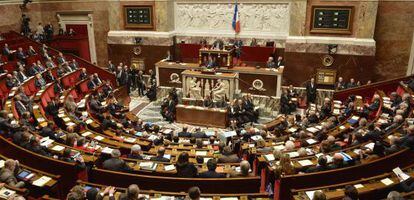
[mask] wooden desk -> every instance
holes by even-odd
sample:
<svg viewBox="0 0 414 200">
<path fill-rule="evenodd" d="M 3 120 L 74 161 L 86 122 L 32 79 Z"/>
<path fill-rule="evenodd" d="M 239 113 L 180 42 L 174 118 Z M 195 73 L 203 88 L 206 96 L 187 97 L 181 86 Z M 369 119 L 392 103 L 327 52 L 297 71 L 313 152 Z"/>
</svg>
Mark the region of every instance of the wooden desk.
<svg viewBox="0 0 414 200">
<path fill-rule="evenodd" d="M 226 110 L 214 109 L 207 109 L 202 107 L 190 106 L 178 105 L 176 106 L 177 116 L 177 122 L 180 123 L 185 123 L 202 126 L 213 127 L 226 128 L 227 124 L 227 112 Z"/>
</svg>

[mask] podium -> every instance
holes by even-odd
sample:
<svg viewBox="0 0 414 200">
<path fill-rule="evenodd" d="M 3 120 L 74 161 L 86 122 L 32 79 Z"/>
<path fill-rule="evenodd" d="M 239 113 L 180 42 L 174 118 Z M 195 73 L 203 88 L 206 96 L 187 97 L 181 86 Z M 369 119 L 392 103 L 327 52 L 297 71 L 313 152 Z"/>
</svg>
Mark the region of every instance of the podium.
<svg viewBox="0 0 414 200">
<path fill-rule="evenodd" d="M 199 65 L 202 66 L 208 61 L 208 57 L 211 56 L 216 63 L 217 63 L 218 67 L 232 67 L 233 65 L 233 49 L 227 50 L 207 49 L 200 49 L 199 52 Z"/>
</svg>

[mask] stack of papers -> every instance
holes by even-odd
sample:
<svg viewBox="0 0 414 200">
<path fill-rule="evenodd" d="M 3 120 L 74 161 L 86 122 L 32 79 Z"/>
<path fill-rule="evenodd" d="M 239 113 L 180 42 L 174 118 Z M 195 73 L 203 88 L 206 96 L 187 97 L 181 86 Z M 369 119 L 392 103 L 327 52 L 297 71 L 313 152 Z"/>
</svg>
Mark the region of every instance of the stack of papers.
<svg viewBox="0 0 414 200">
<path fill-rule="evenodd" d="M 88 131 L 81 134 L 83 135 L 81 136 L 86 137 L 92 134 L 92 133 Z"/>
<path fill-rule="evenodd" d="M 274 155 L 272 154 L 266 154 L 268 155 L 264 155 L 265 159 L 270 162 L 270 161 L 274 161 L 275 159 Z"/>
<path fill-rule="evenodd" d="M 165 171 L 170 171 L 175 170 L 175 166 L 173 165 L 168 165 L 164 166 L 164 168 Z"/>
<path fill-rule="evenodd" d="M 307 160 L 301 160 L 297 162 L 302 166 L 306 166 L 313 165 L 313 164 L 310 160 L 306 159 Z"/>
<path fill-rule="evenodd" d="M 207 151 L 196 151 L 196 156 L 206 156 L 207 155 Z"/>
<path fill-rule="evenodd" d="M 33 182 L 32 184 L 36 186 L 41 187 L 45 185 L 45 184 L 51 180 L 51 178 L 46 176 L 42 176 L 42 177 L 34 181 Z"/>
<path fill-rule="evenodd" d="M 104 147 L 102 150 L 102 153 L 109 154 L 111 154 L 113 150 L 114 149 L 112 149 L 108 147 Z"/>
<path fill-rule="evenodd" d="M 12 190 L 8 189 L 4 187 L 0 189 L 0 198 L 5 199 L 10 199 L 8 198 L 16 193 L 16 192 Z"/>
<path fill-rule="evenodd" d="M 310 145 L 317 143 L 318 142 L 314 139 L 310 138 L 311 139 L 307 139 L 306 142 Z"/>
<path fill-rule="evenodd" d="M 387 178 L 383 179 L 380 181 L 385 185 L 387 186 L 393 184 L 394 183 L 391 179 Z"/>
<path fill-rule="evenodd" d="M 100 141 L 104 139 L 104 137 L 97 135 L 99 136 L 95 136 L 94 139 Z"/>
<path fill-rule="evenodd" d="M 400 182 L 404 181 L 410 178 L 410 176 L 402 171 L 399 167 L 395 168 L 394 167 L 393 171 L 398 178 L 399 178 Z"/>
<path fill-rule="evenodd" d="M 53 147 L 52 150 L 57 151 L 61 151 L 65 149 L 65 147 L 58 145 L 57 145 Z"/>
</svg>

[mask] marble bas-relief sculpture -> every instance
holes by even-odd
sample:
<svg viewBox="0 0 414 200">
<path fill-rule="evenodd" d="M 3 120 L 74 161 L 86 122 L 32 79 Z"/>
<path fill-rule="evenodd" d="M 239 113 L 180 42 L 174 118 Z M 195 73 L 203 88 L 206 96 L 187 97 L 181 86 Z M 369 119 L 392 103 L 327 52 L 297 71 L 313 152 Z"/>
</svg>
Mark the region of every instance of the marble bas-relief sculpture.
<svg viewBox="0 0 414 200">
<path fill-rule="evenodd" d="M 232 29 L 231 25 L 234 12 L 234 4 L 220 3 L 176 3 L 175 15 L 176 30 L 184 32 L 187 31 L 231 31 Z M 244 3 L 239 5 L 240 18 L 242 31 L 249 32 L 262 32 L 277 33 L 283 35 L 287 35 L 289 31 L 289 12 L 290 8 L 289 3 L 284 3 L 278 2 L 276 3 Z"/>
</svg>

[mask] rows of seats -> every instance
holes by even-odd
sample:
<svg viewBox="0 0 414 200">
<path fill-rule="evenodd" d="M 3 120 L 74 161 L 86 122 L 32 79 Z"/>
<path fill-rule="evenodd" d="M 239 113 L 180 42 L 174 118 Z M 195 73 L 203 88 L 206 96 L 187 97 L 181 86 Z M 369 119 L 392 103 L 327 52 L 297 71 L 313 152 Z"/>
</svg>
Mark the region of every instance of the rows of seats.
<svg viewBox="0 0 414 200">
<path fill-rule="evenodd" d="M 98 99 L 100 104 L 112 104 L 116 97 L 97 97 L 104 91 L 105 83 L 93 89 L 88 87 L 89 80 L 79 80 L 80 71 L 75 71 L 60 78 L 65 90 L 59 93 L 54 90 L 56 83 L 51 82 L 41 89 L 33 88 L 33 78 L 28 79 L 20 86 L 27 96 L 33 97 L 33 114 L 37 127 L 29 133 L 39 139 L 40 145 L 46 149 L 44 154 L 25 148 L 18 144 L 6 133 L 0 136 L 0 143 L 4 148 L 0 148 L 0 154 L 17 159 L 28 166 L 57 175 L 56 184 L 66 193 L 76 184 L 86 187 L 97 187 L 116 186 L 120 192 L 132 184 L 138 184 L 141 189 L 158 191 L 141 192 L 155 197 L 162 196 L 183 196 L 182 192 L 196 184 L 207 197 L 235 197 L 240 199 L 247 198 L 268 197 L 267 189 L 270 185 L 274 199 L 303 199 L 305 193 L 320 190 L 326 191 L 328 198 L 341 198 L 344 194 L 340 192 L 328 193 L 335 188 L 341 188 L 349 184 L 369 186 L 370 180 L 395 179 L 390 171 L 397 166 L 409 172 L 413 164 L 411 159 L 403 159 L 414 155 L 409 149 L 403 148 L 387 155 L 370 160 L 360 157 L 361 149 L 372 149 L 376 142 L 391 146 L 390 136 L 397 136 L 406 124 L 400 123 L 393 127 L 393 118 L 383 111 L 389 107 L 390 92 L 395 91 L 404 96 L 412 92 L 398 84 L 387 86 L 386 90 L 376 89 L 374 93 L 362 94 L 348 100 L 339 96 L 333 101 L 327 101 L 327 106 L 331 108 L 332 116 L 320 118 L 315 115 L 323 108 L 312 106 L 303 122 L 290 116 L 280 116 L 267 124 L 261 129 L 251 128 L 244 130 L 236 130 L 228 140 L 239 157 L 250 162 L 252 176 L 232 178 L 210 178 L 176 177 L 176 165 L 183 153 L 189 154 L 190 162 L 195 163 L 200 172 L 207 170 L 206 161 L 212 158 L 221 158 L 225 152 L 222 148 L 228 145 L 220 143 L 217 135 L 197 139 L 186 137 L 171 137 L 180 131 L 156 126 L 144 127 L 139 131 L 123 124 L 127 120 L 128 124 L 137 123 L 138 119 L 124 109 L 114 114 L 105 109 L 100 112 L 93 111 L 90 104 Z M 340 160 L 346 158 L 348 166 L 327 169 L 323 171 L 309 172 L 308 169 L 318 165 L 321 156 L 329 159 L 328 163 L 335 162 L 339 156 Z M 119 150 L 121 158 L 126 164 L 129 170 L 116 171 L 105 169 L 103 162 Z M 13 115 L 12 119 L 17 120 L 23 118 L 16 110 L 14 96 L 19 92 L 16 87 L 6 93 L 4 109 Z M 356 133 L 369 131 L 371 124 L 377 124 L 383 132 L 379 141 L 360 141 Z M 80 66 L 86 68 L 89 75 L 97 73 L 101 79 L 112 81 L 114 77 L 79 59 Z M 373 186 L 363 197 L 381 197 L 393 187 Z M 218 164 L 218 169 L 225 174 L 233 174 L 242 164 L 238 162 Z M 73 98 L 82 114 L 74 115 L 65 105 L 69 98 Z M 127 158 L 131 151 L 138 144 L 141 148 L 139 153 L 144 159 Z M 42 130 L 50 124 L 56 133 L 55 138 L 44 136 Z M 49 106 L 54 99 L 59 99 L 56 115 L 50 115 Z M 169 158 L 167 162 L 149 160 L 161 153 Z M 75 162 L 59 159 L 68 155 L 80 159 Z M 63 198 L 63 194 L 50 192 L 48 198 Z M 412 111 L 411 107 L 406 109 L 408 114 L 403 119 L 410 118 Z M 25 39 L 21 39 L 16 45 L 24 43 Z M 108 120 L 115 125 L 107 127 Z M 114 93 L 124 88 L 113 89 Z M 308 122 L 315 116 L 315 121 Z"/>
</svg>

